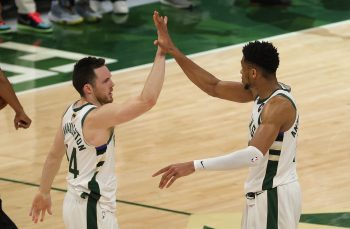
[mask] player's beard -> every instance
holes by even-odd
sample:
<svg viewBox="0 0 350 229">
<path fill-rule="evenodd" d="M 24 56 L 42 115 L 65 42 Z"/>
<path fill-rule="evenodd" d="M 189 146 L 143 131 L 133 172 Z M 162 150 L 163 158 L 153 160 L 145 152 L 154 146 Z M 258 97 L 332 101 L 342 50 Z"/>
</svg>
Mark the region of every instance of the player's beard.
<svg viewBox="0 0 350 229">
<path fill-rule="evenodd" d="M 243 82 L 243 79 L 242 82 L 244 86 L 244 89 L 247 90 L 251 89 L 251 84 L 250 79 L 248 74 L 246 78 L 245 77 L 246 81 L 245 79 L 246 82 Z"/>
<path fill-rule="evenodd" d="M 96 95 L 96 100 L 102 105 L 110 103 L 114 102 L 113 101 L 113 97 L 111 95 L 110 97 L 106 95 L 107 96 L 102 96 Z"/>
<path fill-rule="evenodd" d="M 108 99 L 110 98 L 103 98 L 99 97 L 98 99 L 97 97 L 98 102 L 102 105 L 106 104 L 111 103 L 113 102 L 113 98 Z"/>
</svg>

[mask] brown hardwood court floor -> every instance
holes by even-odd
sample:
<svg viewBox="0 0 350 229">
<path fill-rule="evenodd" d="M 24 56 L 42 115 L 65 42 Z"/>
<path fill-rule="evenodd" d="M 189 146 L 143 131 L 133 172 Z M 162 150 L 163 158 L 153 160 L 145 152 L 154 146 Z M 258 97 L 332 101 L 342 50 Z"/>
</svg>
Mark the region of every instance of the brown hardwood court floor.
<svg viewBox="0 0 350 229">
<path fill-rule="evenodd" d="M 191 228 L 203 228 L 204 225 L 196 227 L 192 217 L 199 215 L 220 215 L 224 218 L 232 213 L 231 228 L 239 228 L 239 217 L 243 204 L 243 183 L 247 173 L 247 169 L 225 172 L 202 172 L 179 180 L 168 190 L 157 189 L 159 178 L 150 177 L 154 172 L 167 164 L 223 154 L 246 146 L 251 104 L 238 104 L 209 97 L 193 85 L 184 75 L 174 61 L 168 61 L 166 68 L 166 79 L 158 104 L 147 114 L 131 122 L 116 127 L 118 193 L 116 198 L 145 206 L 140 206 L 124 203 L 118 203 L 117 214 L 120 229 L 178 229 L 187 228 L 188 222 L 192 224 Z M 279 49 L 281 61 L 278 77 L 281 82 L 291 85 L 301 116 L 297 162 L 299 175 L 303 193 L 303 213 L 318 212 L 334 212 L 349 211 L 350 173 L 349 165 L 350 131 L 350 79 L 349 74 L 350 52 L 350 20 L 332 25 L 280 36 L 270 39 Z M 50 88 L 22 93 L 19 98 L 33 121 L 31 129 L 15 131 L 12 124 L 13 112 L 8 107 L 0 112 L 0 162 L 0 177 L 13 181 L 0 180 L 0 190 L 3 201 L 3 207 L 20 228 L 32 229 L 47 228 L 64 228 L 61 211 L 64 192 L 52 190 L 53 216 L 47 216 L 45 222 L 34 226 L 28 214 L 32 198 L 38 188 L 21 182 L 38 184 L 43 164 L 63 112 L 67 106 L 78 98 L 70 83 Z M 222 49 L 195 55 L 191 58 L 221 79 L 240 81 L 241 44 Z M 150 69 L 150 65 L 117 72 L 113 78 L 116 84 L 115 99 L 118 104 L 139 92 Z M 54 182 L 54 187 L 66 189 L 65 177 L 67 170 L 67 163 L 65 159 Z M 179 212 L 166 211 L 163 209 L 171 209 Z M 229 228 L 225 225 L 215 228 Z M 213 227 L 221 222 L 213 222 Z M 307 224 L 299 227 L 306 228 Z M 149 206 L 161 208 L 155 209 Z"/>
</svg>

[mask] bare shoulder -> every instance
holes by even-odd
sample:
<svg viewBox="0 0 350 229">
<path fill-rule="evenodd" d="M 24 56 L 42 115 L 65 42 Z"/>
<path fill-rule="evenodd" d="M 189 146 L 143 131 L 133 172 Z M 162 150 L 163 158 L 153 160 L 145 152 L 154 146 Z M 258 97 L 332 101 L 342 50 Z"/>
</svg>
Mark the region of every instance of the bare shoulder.
<svg viewBox="0 0 350 229">
<path fill-rule="evenodd" d="M 101 106 L 94 109 L 91 109 L 89 113 L 87 114 L 83 124 L 83 130 L 85 141 L 89 144 L 95 146 L 99 146 L 105 144 L 108 140 L 110 138 L 111 134 L 113 128 L 112 115 L 108 114 L 108 113 L 110 109 L 107 109 L 112 105 L 108 104 L 106 104 Z"/>
<path fill-rule="evenodd" d="M 94 122 L 95 120 L 100 118 L 100 116 L 103 116 L 105 112 L 109 110 L 111 106 L 111 104 L 104 104 L 104 105 L 97 107 L 91 108 L 87 114 L 86 112 L 85 120 L 83 121 L 87 122 L 91 121 Z"/>
<path fill-rule="evenodd" d="M 292 101 L 287 98 L 283 96 L 274 96 L 265 106 L 262 115 L 262 122 L 274 123 L 275 124 L 280 126 L 280 131 L 285 131 L 289 129 L 291 127 L 295 120 L 296 114 L 296 110 Z"/>
</svg>

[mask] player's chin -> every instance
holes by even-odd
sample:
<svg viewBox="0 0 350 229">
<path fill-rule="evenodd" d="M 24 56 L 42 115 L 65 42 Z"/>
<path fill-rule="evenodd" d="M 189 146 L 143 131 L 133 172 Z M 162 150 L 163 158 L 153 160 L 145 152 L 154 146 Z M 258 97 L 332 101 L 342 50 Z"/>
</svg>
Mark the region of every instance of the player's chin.
<svg viewBox="0 0 350 229">
<path fill-rule="evenodd" d="M 113 97 L 108 96 L 108 97 L 103 98 L 105 99 L 101 99 L 99 100 L 102 105 L 110 103 L 114 102 L 113 101 Z"/>
<path fill-rule="evenodd" d="M 113 95 L 114 94 L 110 93 L 105 97 L 105 102 L 108 103 L 112 103 L 113 101 Z"/>
<path fill-rule="evenodd" d="M 113 96 L 109 96 L 108 101 L 107 99 L 107 103 L 112 103 L 113 101 Z"/>
</svg>

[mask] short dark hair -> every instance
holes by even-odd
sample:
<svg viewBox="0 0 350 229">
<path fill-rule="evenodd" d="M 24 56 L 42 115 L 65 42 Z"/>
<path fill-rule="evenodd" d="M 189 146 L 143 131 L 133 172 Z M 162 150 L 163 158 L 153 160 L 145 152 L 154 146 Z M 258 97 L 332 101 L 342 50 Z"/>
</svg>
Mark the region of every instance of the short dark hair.
<svg viewBox="0 0 350 229">
<path fill-rule="evenodd" d="M 73 75 L 72 79 L 74 88 L 78 91 L 81 96 L 84 96 L 83 88 L 85 84 L 89 84 L 94 85 L 95 80 L 96 76 L 94 70 L 95 69 L 104 66 L 105 62 L 106 61 L 102 58 L 90 57 L 85 57 L 78 61 L 74 66 Z"/>
<path fill-rule="evenodd" d="M 279 54 L 276 47 L 273 46 L 273 44 L 265 41 L 253 41 L 255 42 L 250 42 L 244 46 L 242 50 L 244 58 L 244 60 L 260 67 L 265 71 L 270 74 L 275 74 L 277 69 L 279 65 Z"/>
</svg>

